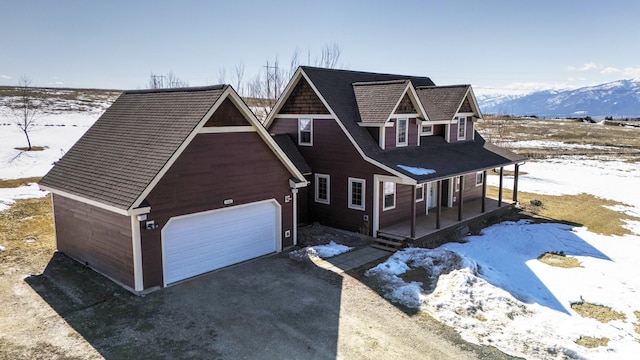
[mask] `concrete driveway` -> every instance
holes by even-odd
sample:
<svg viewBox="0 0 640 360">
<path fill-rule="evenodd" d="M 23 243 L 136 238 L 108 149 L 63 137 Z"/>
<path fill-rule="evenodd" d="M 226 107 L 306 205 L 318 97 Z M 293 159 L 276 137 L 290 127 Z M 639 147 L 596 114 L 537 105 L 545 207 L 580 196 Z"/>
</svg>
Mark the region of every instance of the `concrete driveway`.
<svg viewBox="0 0 640 360">
<path fill-rule="evenodd" d="M 259 259 L 211 273 L 141 297 L 134 296 L 122 290 L 109 281 L 60 254 L 56 254 L 43 274 L 26 278 L 27 284 L 79 335 L 77 341 L 88 344 L 87 353 L 78 352 L 83 346 L 73 346 L 73 354 L 61 349 L 56 350 L 56 355 L 82 358 L 101 357 L 110 359 L 129 358 L 258 359 L 431 359 L 508 358 L 496 349 L 472 345 L 461 340 L 453 330 L 445 327 L 420 313 L 412 314 L 391 304 L 360 280 L 364 269 L 356 269 L 340 274 L 320 268 L 309 261 L 296 262 L 281 254 Z"/>
</svg>

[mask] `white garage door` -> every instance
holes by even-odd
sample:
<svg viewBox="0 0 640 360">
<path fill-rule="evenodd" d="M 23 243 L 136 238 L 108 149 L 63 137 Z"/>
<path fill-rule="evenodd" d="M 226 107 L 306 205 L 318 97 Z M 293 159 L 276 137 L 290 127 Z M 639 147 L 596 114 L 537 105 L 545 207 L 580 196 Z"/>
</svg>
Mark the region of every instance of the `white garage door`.
<svg viewBox="0 0 640 360">
<path fill-rule="evenodd" d="M 171 218 L 162 231 L 164 271 L 164 279 L 165 285 L 195 276 L 210 271 L 277 251 L 279 238 L 279 205 L 274 201 L 266 201 L 195 214 Z"/>
</svg>

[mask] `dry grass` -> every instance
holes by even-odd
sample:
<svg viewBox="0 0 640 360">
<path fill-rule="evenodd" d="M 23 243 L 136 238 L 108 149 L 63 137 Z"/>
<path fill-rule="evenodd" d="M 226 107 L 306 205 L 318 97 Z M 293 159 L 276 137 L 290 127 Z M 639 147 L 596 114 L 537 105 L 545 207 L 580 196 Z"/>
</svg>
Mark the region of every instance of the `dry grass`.
<svg viewBox="0 0 640 360">
<path fill-rule="evenodd" d="M 640 334 L 640 315 L 640 311 L 634 311 L 635 317 L 636 315 L 637 320 L 639 323 L 636 323 L 634 324 L 635 328 L 635 332 L 639 334 Z"/>
<path fill-rule="evenodd" d="M 37 264 L 41 264 L 42 254 L 52 254 L 55 250 L 55 242 L 51 201 L 51 195 L 41 198 L 17 200 L 10 208 L 0 213 L 0 243 L 5 247 L 5 251 L 0 252 L 0 262 L 5 262 L 23 265 L 27 268 L 31 268 Z"/>
<path fill-rule="evenodd" d="M 22 151 L 42 151 L 49 148 L 47 147 L 49 146 L 32 146 L 30 150 L 28 147 L 18 147 L 14 148 L 14 149 Z"/>
<path fill-rule="evenodd" d="M 537 259 L 541 262 L 551 266 L 565 268 L 573 268 L 582 267 L 578 260 L 573 257 L 568 257 L 563 254 L 560 254 L 547 252 L 543 254 Z"/>
<path fill-rule="evenodd" d="M 640 221 L 640 218 L 609 209 L 604 206 L 626 205 L 615 201 L 599 198 L 590 194 L 566 195 L 559 196 L 535 194 L 524 192 L 518 192 L 518 199 L 527 214 L 536 217 L 585 226 L 592 232 L 607 235 L 625 235 L 633 233 L 624 227 L 626 220 Z M 498 198 L 498 187 L 487 186 L 487 195 L 493 198 Z M 512 191 L 508 189 L 503 189 L 503 200 L 512 199 Z M 531 205 L 531 200 L 538 200 L 542 202 L 542 206 Z"/>
<path fill-rule="evenodd" d="M 632 128 L 617 126 L 606 126 L 594 124 L 589 124 L 573 120 L 556 120 L 505 118 L 488 118 L 477 124 L 478 131 L 489 141 L 508 148 L 510 143 L 515 141 L 530 140 L 559 142 L 567 144 L 588 145 L 608 148 L 583 148 L 575 149 L 558 147 L 546 149 L 534 148 L 513 148 L 514 151 L 532 158 L 546 158 L 566 155 L 599 156 L 619 158 L 637 162 L 640 157 L 640 128 Z"/>
<path fill-rule="evenodd" d="M 39 177 L 31 177 L 29 178 L 14 179 L 4 180 L 0 180 L 0 188 L 13 188 L 21 186 L 25 186 L 31 183 L 35 183 L 39 182 L 41 178 Z"/>
<path fill-rule="evenodd" d="M 588 348 L 594 348 L 602 346 L 607 346 L 610 339 L 606 337 L 601 338 L 585 337 L 580 337 L 579 339 L 575 341 L 575 343 L 581 346 Z"/>
<path fill-rule="evenodd" d="M 577 303 L 572 303 L 571 308 L 583 317 L 587 317 L 595 319 L 603 323 L 606 323 L 615 320 L 624 320 L 627 318 L 623 313 L 615 311 L 609 307 L 602 305 L 597 305 L 584 301 Z"/>
</svg>

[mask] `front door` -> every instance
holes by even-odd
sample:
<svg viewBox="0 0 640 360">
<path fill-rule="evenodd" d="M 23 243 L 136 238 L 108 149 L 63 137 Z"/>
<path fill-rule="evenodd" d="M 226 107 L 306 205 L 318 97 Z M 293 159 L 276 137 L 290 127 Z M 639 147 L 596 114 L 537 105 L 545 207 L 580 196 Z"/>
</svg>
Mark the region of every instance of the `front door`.
<svg viewBox="0 0 640 360">
<path fill-rule="evenodd" d="M 437 188 L 436 184 L 432 183 L 428 183 L 427 186 L 427 192 L 426 209 L 427 215 L 429 210 L 430 209 L 437 207 Z"/>
</svg>

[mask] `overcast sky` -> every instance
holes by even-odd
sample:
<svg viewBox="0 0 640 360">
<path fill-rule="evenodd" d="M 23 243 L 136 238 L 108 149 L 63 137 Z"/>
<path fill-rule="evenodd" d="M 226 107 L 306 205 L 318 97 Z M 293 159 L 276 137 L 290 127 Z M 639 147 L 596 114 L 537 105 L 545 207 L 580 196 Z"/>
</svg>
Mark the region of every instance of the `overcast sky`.
<svg viewBox="0 0 640 360">
<path fill-rule="evenodd" d="M 278 1 L 209 1 L 59 0 L 55 1 L 3 0 L 0 4 L 0 85 L 15 85 L 22 74 L 27 75 L 35 86 L 83 87 L 133 89 L 147 87 L 150 73 L 163 74 L 171 71 L 193 86 L 216 84 L 220 79 L 220 69 L 227 68 L 227 83 L 234 66 L 244 62 L 245 79 L 260 71 L 268 59 L 279 57 L 281 64 L 286 64 L 296 48 L 300 50 L 302 63 L 313 62 L 323 45 L 337 43 L 342 51 L 340 67 L 357 70 L 429 76 L 439 85 L 470 83 L 477 89 L 575 87 L 640 76 L 640 0 L 563 0 L 351 1 Z"/>
</svg>

